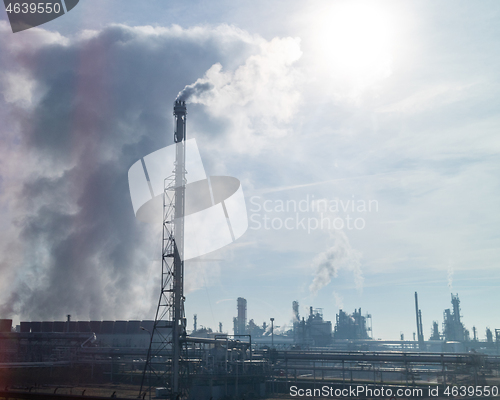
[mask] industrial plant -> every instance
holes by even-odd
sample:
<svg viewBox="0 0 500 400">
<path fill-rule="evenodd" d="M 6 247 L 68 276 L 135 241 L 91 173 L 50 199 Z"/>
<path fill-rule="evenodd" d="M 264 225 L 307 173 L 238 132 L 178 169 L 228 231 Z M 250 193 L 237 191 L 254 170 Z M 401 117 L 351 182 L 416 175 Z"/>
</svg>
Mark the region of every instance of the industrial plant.
<svg viewBox="0 0 500 400">
<path fill-rule="evenodd" d="M 444 310 L 441 331 L 437 320 L 433 322 L 431 337 L 425 338 L 418 296 L 415 291 L 416 333 L 412 340 L 378 340 L 373 338 L 372 315 L 357 308 L 351 312 L 339 309 L 334 322 L 325 320 L 323 309 L 307 303 L 302 316 L 298 300 L 286 299 L 291 306 L 289 329 L 276 330 L 274 316 L 270 315 L 267 321 L 257 322 L 247 314 L 247 300 L 242 297 L 237 298 L 232 333 L 225 332 L 221 323 L 216 327 L 198 327 L 197 314 L 192 319 L 193 330 L 189 330 L 184 305 L 184 261 L 187 251 L 184 218 L 191 183 L 186 184 L 186 121 L 187 111 L 185 101 L 177 100 L 174 106 L 175 130 L 175 169 L 173 175 L 165 179 L 163 202 L 161 286 L 155 315 L 143 320 L 74 321 L 69 314 L 63 321 L 22 321 L 15 327 L 10 319 L 0 319 L 0 398 L 84 398 L 90 395 L 93 385 L 104 385 L 110 392 L 94 396 L 123 398 L 218 399 L 269 398 L 290 393 L 290 388 L 314 389 L 326 385 L 334 390 L 356 385 L 371 387 L 383 386 L 392 390 L 407 388 L 422 390 L 432 386 L 442 394 L 448 385 L 483 386 L 497 387 L 500 383 L 500 329 L 486 329 L 485 338 L 472 326 L 472 333 L 463 325 L 458 294 L 451 294 L 451 308 Z M 218 193 L 214 192 L 215 204 L 224 203 Z M 330 309 L 333 305 L 321 304 Z"/>
<path fill-rule="evenodd" d="M 474 327 L 472 338 L 460 320 L 459 295 L 451 295 L 452 308 L 444 310 L 441 334 L 437 320 L 433 322 L 432 335 L 426 340 L 423 336 L 420 311 L 416 295 L 416 332 L 414 340 L 385 341 L 372 339 L 371 334 L 371 314 L 365 314 L 358 308 L 351 314 L 339 309 L 334 326 L 323 318 L 322 309 L 310 307 L 308 315 L 301 317 L 297 300 L 291 303 L 292 319 L 289 330 L 274 331 L 274 318 L 258 324 L 247 317 L 247 300 L 241 297 L 236 300 L 233 334 L 223 332 L 222 324 L 215 330 L 197 326 L 197 315 L 193 315 L 191 332 L 187 329 L 179 339 L 179 389 L 186 398 L 238 398 L 244 395 L 263 398 L 288 391 L 291 384 L 306 388 L 327 383 L 333 387 L 360 384 L 418 388 L 432 384 L 442 387 L 453 384 L 490 385 L 498 383 L 500 375 L 500 329 L 493 331 L 488 328 L 481 339 Z M 73 321 L 68 314 L 66 321 L 24 321 L 12 328 L 12 320 L 0 319 L 0 352 L 2 385 L 10 395 L 42 384 L 39 389 L 54 390 L 59 387 L 82 387 L 93 384 L 128 384 L 140 388 L 142 396 L 168 398 L 173 369 L 171 344 L 153 338 L 156 320 L 106 321 Z M 157 373 L 148 372 L 148 364 L 154 363 Z"/>
</svg>

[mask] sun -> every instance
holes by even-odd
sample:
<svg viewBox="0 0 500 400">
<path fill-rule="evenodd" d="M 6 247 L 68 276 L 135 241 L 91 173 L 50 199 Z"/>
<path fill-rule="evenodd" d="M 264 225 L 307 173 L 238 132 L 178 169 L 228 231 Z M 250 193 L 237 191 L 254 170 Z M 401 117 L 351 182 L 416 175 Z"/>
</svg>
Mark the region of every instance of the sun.
<svg viewBox="0 0 500 400">
<path fill-rule="evenodd" d="M 356 1 L 330 3 L 326 7 L 316 10 L 312 23 L 313 39 L 313 46 L 316 61 L 319 67 L 336 79 L 345 81 L 353 85 L 362 86 L 369 85 L 390 75 L 392 70 L 392 55 L 394 40 L 393 26 L 390 13 L 378 2 Z"/>
</svg>

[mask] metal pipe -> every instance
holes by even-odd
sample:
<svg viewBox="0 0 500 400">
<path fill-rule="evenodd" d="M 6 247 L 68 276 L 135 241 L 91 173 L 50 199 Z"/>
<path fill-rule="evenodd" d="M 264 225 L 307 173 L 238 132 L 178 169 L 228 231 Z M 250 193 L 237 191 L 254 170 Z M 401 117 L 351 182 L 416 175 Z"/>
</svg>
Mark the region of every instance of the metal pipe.
<svg viewBox="0 0 500 400">
<path fill-rule="evenodd" d="M 186 179 L 185 162 L 186 151 L 185 147 L 186 131 L 186 121 L 187 109 L 184 101 L 176 101 L 174 107 L 174 116 L 176 124 L 174 138 L 176 145 L 175 186 L 175 203 L 174 236 L 175 240 L 174 255 L 174 279 L 173 283 L 174 297 L 174 321 L 172 334 L 173 338 L 172 381 L 172 391 L 175 397 L 179 394 L 179 382 L 180 368 L 179 363 L 181 352 L 181 345 L 180 340 L 184 333 L 183 319 L 184 315 L 183 303 L 184 237 L 185 190 Z"/>
<path fill-rule="evenodd" d="M 274 347 L 274 327 L 273 322 L 274 324 L 274 318 L 270 318 L 272 326 L 271 327 L 272 344 L 273 349 Z"/>
</svg>

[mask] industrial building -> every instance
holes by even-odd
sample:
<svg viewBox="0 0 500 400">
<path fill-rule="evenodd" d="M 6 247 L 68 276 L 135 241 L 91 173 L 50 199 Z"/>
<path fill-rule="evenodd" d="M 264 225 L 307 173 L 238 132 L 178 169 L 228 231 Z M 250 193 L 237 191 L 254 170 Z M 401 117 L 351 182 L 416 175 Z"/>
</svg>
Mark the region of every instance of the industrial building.
<svg viewBox="0 0 500 400">
<path fill-rule="evenodd" d="M 361 307 L 357 310 L 354 310 L 354 314 L 349 315 L 340 309 L 336 317 L 336 323 L 334 333 L 334 339 L 348 339 L 352 340 L 369 339 L 369 332 L 372 328 L 367 326 L 367 319 L 371 321 L 371 315 L 362 316 L 361 311 Z"/>
<path fill-rule="evenodd" d="M 242 335 L 247 334 L 246 322 L 247 316 L 247 300 L 241 297 L 237 298 L 237 316 L 233 320 L 234 327 L 233 329 L 235 335 Z"/>
<path fill-rule="evenodd" d="M 312 385 L 327 382 L 332 386 L 363 382 L 375 384 L 413 386 L 434 384 L 490 384 L 500 377 L 500 329 L 486 331 L 486 341 L 476 337 L 470 339 L 464 334 L 462 341 L 447 340 L 445 328 L 440 335 L 438 321 L 433 322 L 431 337 L 423 345 L 418 341 L 387 341 L 373 340 L 370 336 L 371 316 L 358 308 L 351 315 L 339 309 L 333 331 L 331 322 L 323 319 L 322 309 L 310 307 L 307 317 L 300 317 L 298 301 L 293 301 L 293 328 L 273 336 L 269 324 L 257 325 L 251 318 L 244 327 L 243 334 L 230 335 L 197 326 L 197 316 L 193 320 L 195 329 L 181 341 L 183 358 L 180 367 L 184 373 L 179 383 L 192 398 L 201 399 L 220 398 L 245 394 L 256 397 L 274 393 L 286 393 L 291 384 Z M 22 321 L 16 328 L 12 328 L 12 320 L 0 320 L 0 364 L 15 366 L 9 377 L 11 383 L 22 385 L 33 385 L 33 371 L 48 384 L 79 382 L 97 383 L 110 382 L 140 385 L 145 367 L 155 322 L 151 320 L 109 321 L 73 321 L 68 317 L 66 321 Z M 466 331 L 461 321 L 458 295 L 452 295 L 453 311 L 445 312 L 445 321 L 456 330 Z M 165 376 L 170 377 L 172 348 L 156 349 L 158 355 L 154 362 L 163 365 Z M 247 300 L 240 297 L 237 301 L 236 330 L 243 328 L 241 321 L 247 321 Z M 417 304 L 417 324 L 421 323 L 422 313 Z M 153 388 L 161 386 L 158 380 L 153 382 Z M 0 383 L 4 383 L 2 373 L 0 368 Z"/>
<path fill-rule="evenodd" d="M 463 341 L 470 338 L 466 336 L 466 331 L 461 321 L 460 310 L 460 301 L 458 295 L 451 294 L 452 310 L 446 309 L 443 314 L 443 334 L 446 341 Z"/>
<path fill-rule="evenodd" d="M 301 346 L 316 346 L 321 347 L 328 346 L 332 340 L 332 326 L 331 321 L 324 321 L 323 316 L 322 309 L 318 308 L 317 309 L 309 308 L 309 314 L 307 320 L 303 317 L 300 320 L 299 309 L 299 305 L 297 301 L 293 301 L 292 306 L 294 315 L 293 328 L 294 343 Z"/>
</svg>

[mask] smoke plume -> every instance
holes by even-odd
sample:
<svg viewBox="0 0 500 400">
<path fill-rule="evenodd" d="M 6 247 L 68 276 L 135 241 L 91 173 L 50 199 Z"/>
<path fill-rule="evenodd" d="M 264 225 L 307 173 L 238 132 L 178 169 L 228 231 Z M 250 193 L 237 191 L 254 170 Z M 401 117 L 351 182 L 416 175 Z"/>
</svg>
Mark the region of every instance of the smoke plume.
<svg viewBox="0 0 500 400">
<path fill-rule="evenodd" d="M 309 288 L 314 296 L 318 291 L 330 283 L 333 278 L 337 277 L 339 270 L 344 269 L 349 270 L 353 273 L 355 285 L 358 290 L 362 289 L 364 280 L 361 268 L 360 260 L 361 256 L 359 252 L 352 248 L 347 237 L 343 231 L 337 231 L 333 238 L 334 244 L 324 252 L 319 254 L 313 261 L 313 266 L 316 271 L 314 279 Z"/>
<path fill-rule="evenodd" d="M 343 309 L 344 307 L 343 298 L 344 297 L 335 291 L 333 291 L 332 294 L 334 298 L 336 308 Z"/>
<path fill-rule="evenodd" d="M 215 86 L 213 84 L 203 79 L 198 79 L 195 83 L 186 86 L 177 96 L 176 100 L 181 101 L 185 101 L 189 103 L 192 97 L 195 98 L 199 97 L 205 92 L 212 90 Z"/>
<path fill-rule="evenodd" d="M 453 278 L 454 272 L 453 263 L 450 261 L 448 264 L 447 272 L 447 276 L 448 286 L 451 292 L 453 289 L 452 285 L 453 283 Z"/>
<path fill-rule="evenodd" d="M 246 35 L 239 30 L 200 28 L 194 29 L 112 26 L 78 37 L 66 37 L 37 27 L 18 35 L 12 35 L 7 22 L 0 22 L 0 153 L 0 318 L 45 319 L 64 319 L 67 313 L 75 319 L 103 319 L 152 318 L 155 304 L 160 270 L 161 239 L 151 228 L 136 221 L 130 199 L 127 175 L 129 167 L 142 157 L 172 142 L 172 100 L 179 91 L 179 82 L 194 82 L 217 62 L 244 61 L 255 48 Z M 228 40 L 233 43 L 231 52 L 224 46 Z M 194 84 L 193 91 L 210 87 Z"/>
</svg>

